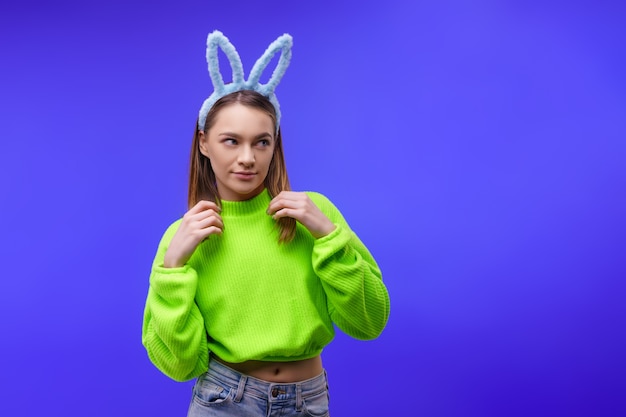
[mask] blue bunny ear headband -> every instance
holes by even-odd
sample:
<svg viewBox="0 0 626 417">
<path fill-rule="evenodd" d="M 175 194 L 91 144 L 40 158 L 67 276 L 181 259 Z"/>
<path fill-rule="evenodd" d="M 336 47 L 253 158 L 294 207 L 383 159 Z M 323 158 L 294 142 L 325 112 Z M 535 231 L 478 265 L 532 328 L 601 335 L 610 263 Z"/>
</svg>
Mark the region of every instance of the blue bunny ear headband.
<svg viewBox="0 0 626 417">
<path fill-rule="evenodd" d="M 244 80 L 243 66 L 239 55 L 230 41 L 219 31 L 214 31 L 208 35 L 207 42 L 206 57 L 208 65 L 208 69 L 214 89 L 213 93 L 205 100 L 199 112 L 198 130 L 204 130 L 207 114 L 217 100 L 226 95 L 240 90 L 253 90 L 268 98 L 274 107 L 276 114 L 278 130 L 281 115 L 279 104 L 274 91 L 284 74 L 290 62 L 291 57 L 292 37 L 288 34 L 284 34 L 271 43 L 263 54 L 256 62 L 250 72 L 248 79 Z M 224 52 L 230 63 L 233 78 L 232 83 L 225 84 L 219 69 L 218 52 L 218 46 Z M 279 50 L 281 53 L 278 64 L 274 70 L 270 79 L 266 84 L 260 84 L 259 80 L 263 72 L 273 57 Z"/>
</svg>

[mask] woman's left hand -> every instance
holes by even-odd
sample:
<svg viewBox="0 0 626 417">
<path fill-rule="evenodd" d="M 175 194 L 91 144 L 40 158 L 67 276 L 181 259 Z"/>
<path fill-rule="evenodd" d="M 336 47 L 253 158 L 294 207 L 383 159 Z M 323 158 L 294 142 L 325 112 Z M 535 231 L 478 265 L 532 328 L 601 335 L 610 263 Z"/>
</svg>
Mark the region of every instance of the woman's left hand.
<svg viewBox="0 0 626 417">
<path fill-rule="evenodd" d="M 331 221 L 313 202 L 305 192 L 281 191 L 270 203 L 267 212 L 275 219 L 286 217 L 290 217 L 295 219 L 308 229 L 312 236 L 317 239 L 327 235 L 333 231 L 336 227 Z"/>
</svg>

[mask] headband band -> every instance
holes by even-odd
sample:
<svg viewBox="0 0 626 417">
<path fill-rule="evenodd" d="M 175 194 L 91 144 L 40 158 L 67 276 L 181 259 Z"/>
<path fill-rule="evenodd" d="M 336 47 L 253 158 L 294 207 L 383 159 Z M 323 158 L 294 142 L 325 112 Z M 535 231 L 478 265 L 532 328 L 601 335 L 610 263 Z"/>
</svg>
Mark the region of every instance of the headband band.
<svg viewBox="0 0 626 417">
<path fill-rule="evenodd" d="M 291 57 L 292 37 L 288 34 L 283 34 L 270 44 L 264 53 L 256 62 L 250 72 L 248 79 L 244 80 L 243 66 L 240 57 L 232 43 L 219 31 L 214 31 L 208 35 L 207 42 L 206 57 L 210 76 L 214 89 L 213 93 L 205 100 L 199 112 L 198 125 L 198 130 L 203 130 L 206 122 L 207 114 L 217 100 L 226 95 L 237 91 L 248 90 L 253 90 L 268 98 L 274 107 L 276 113 L 277 129 L 280 123 L 281 114 L 279 104 L 274 91 L 284 74 L 290 62 Z M 233 79 L 231 83 L 225 85 L 219 69 L 218 52 L 218 47 L 222 49 L 230 63 Z M 269 81 L 265 84 L 259 84 L 261 75 L 273 57 L 278 51 L 282 53 Z"/>
</svg>

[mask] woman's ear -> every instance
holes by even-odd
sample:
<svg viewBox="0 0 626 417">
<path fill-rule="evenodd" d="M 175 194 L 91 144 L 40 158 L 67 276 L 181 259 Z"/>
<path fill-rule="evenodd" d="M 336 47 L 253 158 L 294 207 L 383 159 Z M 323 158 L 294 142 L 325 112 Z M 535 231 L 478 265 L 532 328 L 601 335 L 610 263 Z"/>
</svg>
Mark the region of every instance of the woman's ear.
<svg viewBox="0 0 626 417">
<path fill-rule="evenodd" d="M 209 153 L 208 150 L 208 135 L 205 134 L 204 131 L 200 130 L 197 133 L 198 137 L 199 149 L 202 154 L 206 157 L 210 159 Z"/>
</svg>

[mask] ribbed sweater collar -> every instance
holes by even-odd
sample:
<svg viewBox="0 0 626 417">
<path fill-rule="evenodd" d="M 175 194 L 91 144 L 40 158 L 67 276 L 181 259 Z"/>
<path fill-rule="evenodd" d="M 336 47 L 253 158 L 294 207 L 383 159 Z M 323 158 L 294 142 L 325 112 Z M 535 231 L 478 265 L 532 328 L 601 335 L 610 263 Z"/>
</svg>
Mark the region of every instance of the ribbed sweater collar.
<svg viewBox="0 0 626 417">
<path fill-rule="evenodd" d="M 266 188 L 263 191 L 256 196 L 250 199 L 242 201 L 230 201 L 222 200 L 222 215 L 231 216 L 243 216 L 261 213 L 265 213 L 269 205 L 271 198 Z"/>
</svg>

